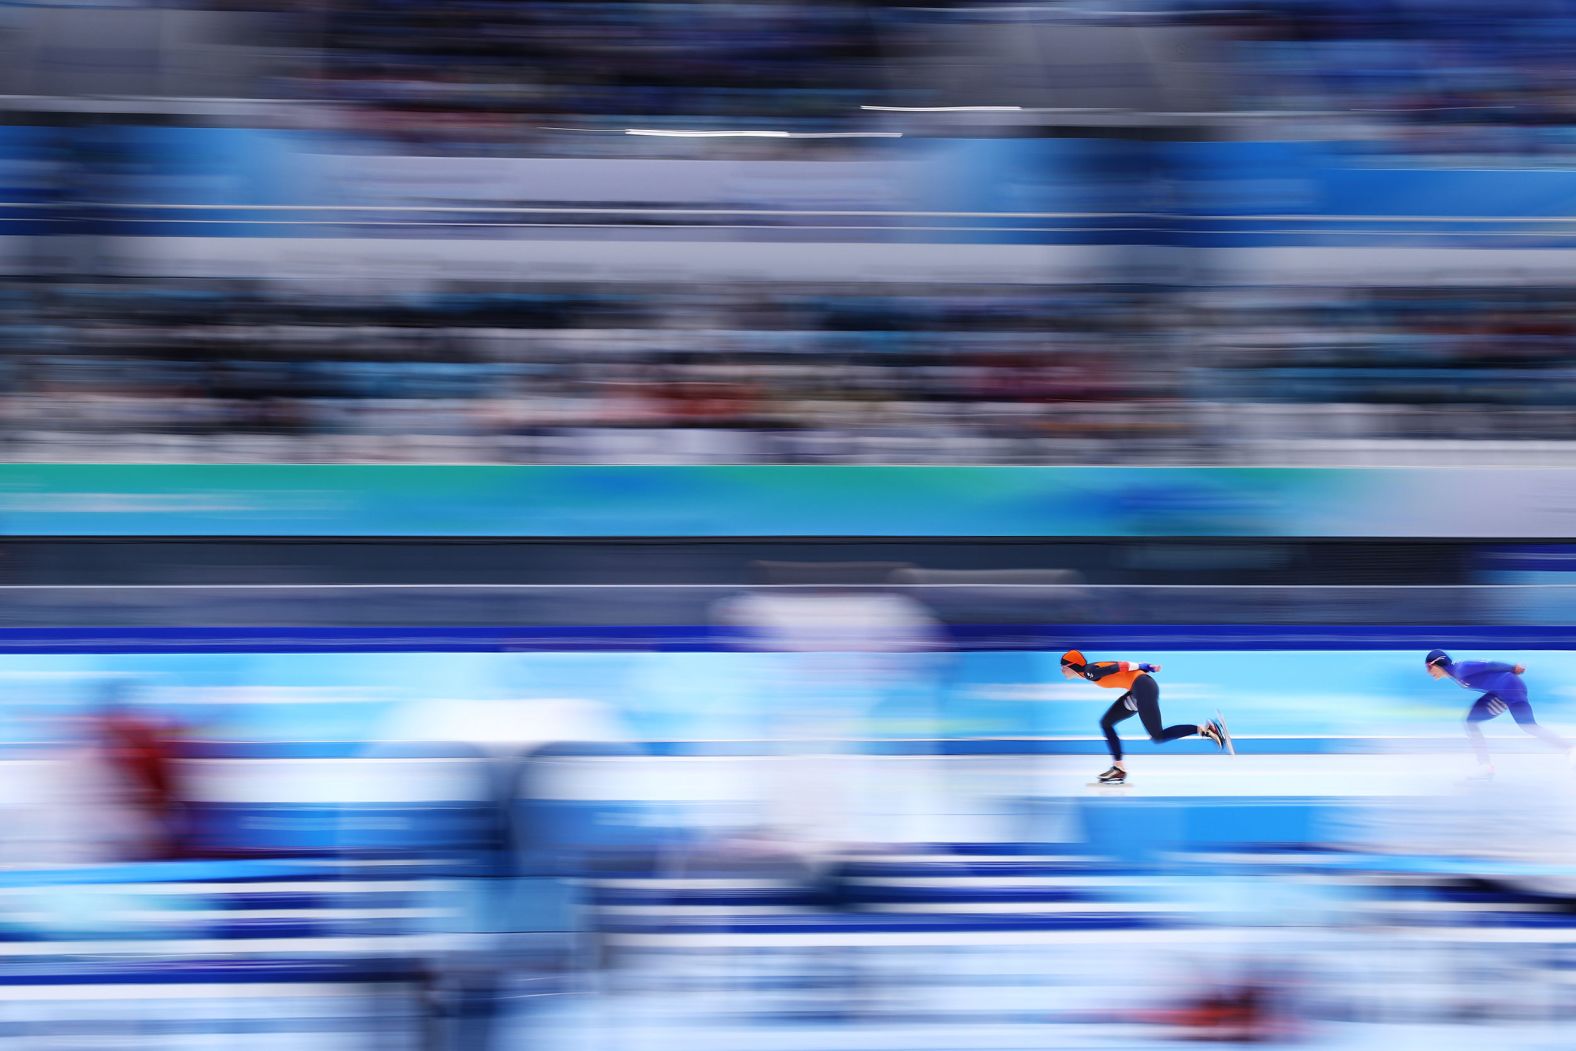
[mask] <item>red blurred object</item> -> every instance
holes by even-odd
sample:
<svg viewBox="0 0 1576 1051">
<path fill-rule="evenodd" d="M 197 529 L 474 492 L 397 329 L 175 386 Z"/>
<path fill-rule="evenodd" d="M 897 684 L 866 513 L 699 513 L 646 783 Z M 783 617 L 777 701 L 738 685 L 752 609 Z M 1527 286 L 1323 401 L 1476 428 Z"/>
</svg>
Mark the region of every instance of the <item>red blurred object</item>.
<svg viewBox="0 0 1576 1051">
<path fill-rule="evenodd" d="M 113 708 L 99 713 L 94 722 L 107 760 L 126 787 L 128 804 L 143 812 L 154 832 L 144 847 L 145 857 L 153 859 L 172 859 L 185 855 L 184 808 L 176 751 L 177 735 L 168 723 L 132 710 Z"/>
</svg>

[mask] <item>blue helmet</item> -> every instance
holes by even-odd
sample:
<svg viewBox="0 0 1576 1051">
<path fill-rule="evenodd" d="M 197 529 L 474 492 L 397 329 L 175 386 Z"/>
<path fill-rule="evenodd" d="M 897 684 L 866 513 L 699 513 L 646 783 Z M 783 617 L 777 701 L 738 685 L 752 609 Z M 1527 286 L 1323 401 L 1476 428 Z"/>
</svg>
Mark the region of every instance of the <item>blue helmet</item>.
<svg viewBox="0 0 1576 1051">
<path fill-rule="evenodd" d="M 1448 654 L 1441 650 L 1436 649 L 1429 652 L 1425 661 L 1425 666 L 1444 665 L 1449 665 L 1451 660 Z"/>
</svg>

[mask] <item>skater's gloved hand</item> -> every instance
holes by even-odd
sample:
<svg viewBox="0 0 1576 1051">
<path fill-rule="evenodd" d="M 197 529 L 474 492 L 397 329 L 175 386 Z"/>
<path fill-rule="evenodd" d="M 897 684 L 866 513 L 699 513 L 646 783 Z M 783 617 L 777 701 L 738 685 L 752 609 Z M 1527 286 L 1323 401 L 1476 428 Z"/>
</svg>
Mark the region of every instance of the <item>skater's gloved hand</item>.
<svg viewBox="0 0 1576 1051">
<path fill-rule="evenodd" d="M 1524 666 L 1518 664 L 1513 667 L 1513 673 L 1519 676 L 1523 674 L 1526 670 Z"/>
<path fill-rule="evenodd" d="M 1161 666 L 1157 664 L 1152 664 L 1145 662 L 1138 664 L 1139 670 L 1146 673 L 1156 673 L 1161 670 Z"/>
</svg>

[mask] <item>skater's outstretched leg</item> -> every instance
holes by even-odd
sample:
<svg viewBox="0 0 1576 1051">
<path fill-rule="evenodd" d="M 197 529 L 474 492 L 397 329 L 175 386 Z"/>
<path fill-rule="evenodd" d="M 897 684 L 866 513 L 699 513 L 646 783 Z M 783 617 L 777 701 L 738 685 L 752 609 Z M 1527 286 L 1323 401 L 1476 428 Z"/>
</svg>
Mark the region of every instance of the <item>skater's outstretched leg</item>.
<svg viewBox="0 0 1576 1051">
<path fill-rule="evenodd" d="M 1571 743 L 1553 731 L 1537 723 L 1531 705 L 1525 700 L 1508 702 L 1507 707 L 1519 727 L 1525 732 L 1566 753 L 1570 753 L 1572 748 Z"/>
<path fill-rule="evenodd" d="M 1134 681 L 1131 693 L 1140 719 L 1151 740 L 1157 743 L 1163 743 L 1202 733 L 1202 727 L 1196 724 L 1179 724 L 1167 727 L 1163 726 L 1158 703 L 1159 689 L 1153 679 L 1146 676 Z"/>
</svg>

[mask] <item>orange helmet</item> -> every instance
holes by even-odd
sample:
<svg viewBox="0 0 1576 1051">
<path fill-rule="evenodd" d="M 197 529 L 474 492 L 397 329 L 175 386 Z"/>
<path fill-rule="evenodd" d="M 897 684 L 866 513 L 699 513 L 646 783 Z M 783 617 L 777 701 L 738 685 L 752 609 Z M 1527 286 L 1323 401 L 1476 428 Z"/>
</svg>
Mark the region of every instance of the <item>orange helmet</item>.
<svg viewBox="0 0 1576 1051">
<path fill-rule="evenodd" d="M 1078 669 L 1082 669 L 1087 663 L 1085 656 L 1079 650 L 1073 649 L 1063 654 L 1060 662 L 1062 666 L 1072 666 Z"/>
</svg>

